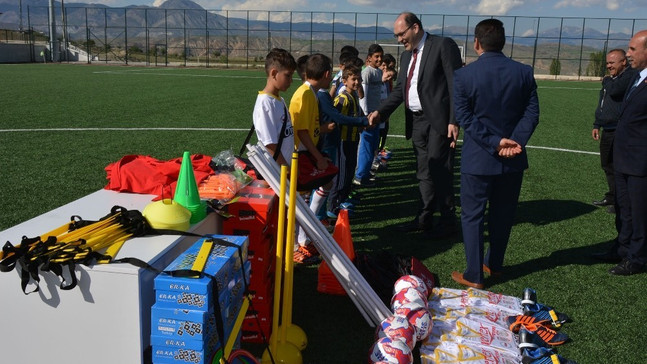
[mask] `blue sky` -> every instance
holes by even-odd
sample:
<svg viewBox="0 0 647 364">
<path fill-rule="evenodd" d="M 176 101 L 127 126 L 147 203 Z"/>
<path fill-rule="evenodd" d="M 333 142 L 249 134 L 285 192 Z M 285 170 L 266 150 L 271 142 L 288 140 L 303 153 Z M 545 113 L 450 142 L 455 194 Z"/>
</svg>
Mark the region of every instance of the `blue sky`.
<svg viewBox="0 0 647 364">
<path fill-rule="evenodd" d="M 404 10 L 408 10 L 420 13 L 471 15 L 482 15 L 537 16 L 621 18 L 646 18 L 647 0 L 412 0 L 408 1 L 372 0 L 325 1 L 319 0 L 193 0 L 207 9 L 240 10 L 275 10 L 376 13 L 398 13 Z M 153 5 L 166 0 L 88 0 L 94 2 L 112 6 L 141 5 Z"/>
</svg>

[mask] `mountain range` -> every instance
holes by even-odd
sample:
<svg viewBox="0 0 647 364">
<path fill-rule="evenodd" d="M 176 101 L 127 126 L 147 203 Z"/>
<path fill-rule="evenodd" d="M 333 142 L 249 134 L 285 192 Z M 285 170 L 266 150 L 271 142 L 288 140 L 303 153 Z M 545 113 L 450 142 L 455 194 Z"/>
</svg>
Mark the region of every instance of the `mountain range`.
<svg viewBox="0 0 647 364">
<path fill-rule="evenodd" d="M 129 38 L 164 35 L 174 37 L 186 35 L 186 29 L 193 34 L 208 32 L 209 36 L 249 36 L 267 37 L 268 30 L 274 36 L 310 40 L 345 40 L 372 41 L 390 39 L 393 30 L 385 27 L 367 26 L 356 26 L 338 22 L 334 24 L 321 22 L 282 22 L 246 19 L 233 17 L 226 18 L 214 11 L 208 11 L 198 4 L 190 0 L 168 0 L 158 6 L 131 6 L 124 8 L 115 8 L 99 4 L 77 3 L 65 2 L 68 35 L 72 38 L 86 38 L 86 24 L 91 27 L 112 29 L 107 31 L 113 35 L 122 32 L 126 24 Z M 28 25 L 27 21 L 28 11 L 31 26 L 36 30 L 47 32 L 48 22 L 48 0 L 22 0 L 23 14 L 22 24 L 25 29 Z M 564 26 L 547 29 L 539 33 L 538 43 L 555 43 L 561 37 L 561 43 L 576 46 L 581 44 L 582 32 L 580 28 Z M 10 28 L 17 29 L 20 21 L 19 6 L 16 0 L 0 0 L 0 28 Z M 584 28 L 584 37 L 587 46 L 602 48 L 607 37 L 605 33 L 592 28 Z M 618 40 L 608 47 L 625 46 L 631 35 L 623 33 L 612 33 L 607 38 Z M 443 30 L 445 34 L 459 34 L 458 39 L 465 36 L 464 27 L 446 26 Z M 532 46 L 535 42 L 535 37 L 515 37 L 515 44 Z M 57 24 L 61 26 L 60 13 L 61 1 L 55 1 Z"/>
</svg>

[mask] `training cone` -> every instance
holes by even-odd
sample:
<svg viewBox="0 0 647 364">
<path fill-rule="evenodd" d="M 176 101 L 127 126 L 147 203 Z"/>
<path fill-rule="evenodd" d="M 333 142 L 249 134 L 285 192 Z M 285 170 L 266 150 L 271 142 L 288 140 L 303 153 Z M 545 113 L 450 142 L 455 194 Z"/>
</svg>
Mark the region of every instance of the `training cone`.
<svg viewBox="0 0 647 364">
<path fill-rule="evenodd" d="M 339 212 L 333 235 L 334 239 L 351 261 L 355 261 L 355 253 L 351 233 L 348 212 L 345 208 L 339 211 Z M 318 270 L 318 281 L 317 290 L 322 293 L 338 295 L 345 295 L 347 294 L 345 290 L 337 280 L 325 260 L 320 266 Z"/>
<path fill-rule="evenodd" d="M 192 163 L 190 153 L 186 150 L 183 155 L 183 156 L 175 192 L 173 200 L 188 209 L 191 213 L 190 223 L 193 224 L 200 221 L 206 217 L 206 203 L 200 200 L 199 194 Z"/>
</svg>

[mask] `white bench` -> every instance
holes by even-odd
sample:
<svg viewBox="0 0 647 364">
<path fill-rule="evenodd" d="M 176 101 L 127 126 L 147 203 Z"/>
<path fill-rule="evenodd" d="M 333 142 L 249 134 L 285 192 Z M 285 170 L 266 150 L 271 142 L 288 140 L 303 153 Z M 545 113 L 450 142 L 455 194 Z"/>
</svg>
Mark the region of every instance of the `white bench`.
<svg viewBox="0 0 647 364">
<path fill-rule="evenodd" d="M 19 272 L 0 273 L 0 326 L 4 329 L 0 339 L 0 348 L 3 363 L 13 364 L 32 363 L 126 364 L 143 363 L 143 352 L 150 344 L 150 309 L 154 301 L 153 281 L 155 273 L 127 264 L 104 264 L 93 266 L 76 265 L 76 273 L 79 280 L 77 288 L 67 291 L 59 290 L 60 278 L 51 273 L 41 273 L 40 292 L 25 295 L 21 290 Z M 78 215 L 87 220 L 96 220 L 108 214 L 114 205 L 142 211 L 154 196 L 150 195 L 128 194 L 105 190 L 100 190 L 42 215 L 0 232 L 0 245 L 8 241 L 15 245 L 20 243 L 22 236 L 33 237 L 46 233 L 70 221 L 71 215 Z M 159 269 L 163 269 L 175 258 L 199 238 L 162 235 L 136 238 L 128 240 L 115 258 L 136 257 Z M 191 231 L 199 234 L 218 233 L 222 230 L 220 216 L 212 213 L 207 218 L 191 227 Z"/>
</svg>

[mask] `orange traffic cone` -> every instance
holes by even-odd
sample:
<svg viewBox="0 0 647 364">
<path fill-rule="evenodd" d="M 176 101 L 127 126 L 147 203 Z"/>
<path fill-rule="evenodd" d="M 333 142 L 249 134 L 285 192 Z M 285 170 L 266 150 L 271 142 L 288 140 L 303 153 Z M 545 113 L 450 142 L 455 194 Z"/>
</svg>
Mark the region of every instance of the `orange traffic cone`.
<svg viewBox="0 0 647 364">
<path fill-rule="evenodd" d="M 343 209 L 339 212 L 333 235 L 334 239 L 351 261 L 355 261 L 355 253 L 351 233 L 348 214 L 347 210 Z M 338 295 L 346 295 L 346 292 L 332 272 L 326 262 L 323 262 L 318 269 L 318 283 L 317 290 L 322 293 Z"/>
</svg>

